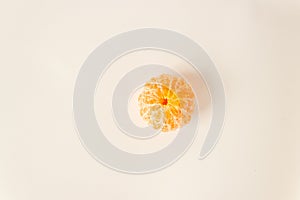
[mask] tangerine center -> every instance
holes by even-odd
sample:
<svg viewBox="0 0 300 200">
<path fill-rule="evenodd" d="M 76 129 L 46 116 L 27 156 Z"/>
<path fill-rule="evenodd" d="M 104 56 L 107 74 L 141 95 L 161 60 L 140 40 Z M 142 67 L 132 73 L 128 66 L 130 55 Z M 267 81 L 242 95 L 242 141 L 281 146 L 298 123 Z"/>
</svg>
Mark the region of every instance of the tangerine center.
<svg viewBox="0 0 300 200">
<path fill-rule="evenodd" d="M 161 102 L 162 105 L 167 105 L 168 103 L 168 99 L 167 98 L 163 98 Z"/>
</svg>

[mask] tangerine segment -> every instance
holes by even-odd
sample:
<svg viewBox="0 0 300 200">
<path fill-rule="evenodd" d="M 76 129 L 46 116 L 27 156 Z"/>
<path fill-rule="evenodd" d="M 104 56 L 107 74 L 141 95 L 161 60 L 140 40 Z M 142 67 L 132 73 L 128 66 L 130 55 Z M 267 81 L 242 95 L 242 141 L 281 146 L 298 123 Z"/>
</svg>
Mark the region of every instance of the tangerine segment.
<svg viewBox="0 0 300 200">
<path fill-rule="evenodd" d="M 156 129 L 160 129 L 164 132 L 171 131 L 183 126 L 189 122 L 191 118 L 191 115 L 194 109 L 194 94 L 191 88 L 185 81 L 183 78 L 178 77 L 165 74 L 163 74 L 158 77 L 151 78 L 149 82 L 146 83 L 141 94 L 140 94 L 138 99 L 140 110 L 140 114 L 145 121 Z"/>
</svg>

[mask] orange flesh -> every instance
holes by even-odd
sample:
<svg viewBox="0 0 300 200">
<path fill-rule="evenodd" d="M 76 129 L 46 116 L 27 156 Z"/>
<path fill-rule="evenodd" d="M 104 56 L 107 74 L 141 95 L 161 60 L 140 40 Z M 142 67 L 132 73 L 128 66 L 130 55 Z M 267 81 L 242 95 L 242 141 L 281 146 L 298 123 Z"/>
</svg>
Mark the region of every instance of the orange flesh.
<svg viewBox="0 0 300 200">
<path fill-rule="evenodd" d="M 146 83 L 142 92 L 139 96 L 139 100 L 140 114 L 145 121 L 156 129 L 160 129 L 164 132 L 175 130 L 181 127 L 189 122 L 194 108 L 194 96 L 193 92 L 191 88 L 182 78 L 164 74 L 160 76 L 152 78 L 149 82 Z"/>
</svg>

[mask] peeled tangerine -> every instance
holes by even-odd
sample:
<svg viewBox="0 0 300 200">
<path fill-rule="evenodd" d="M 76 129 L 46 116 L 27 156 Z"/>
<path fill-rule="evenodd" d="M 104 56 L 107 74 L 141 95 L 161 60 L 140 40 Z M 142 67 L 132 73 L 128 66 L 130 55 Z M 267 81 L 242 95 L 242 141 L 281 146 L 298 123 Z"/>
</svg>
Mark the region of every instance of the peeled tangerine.
<svg viewBox="0 0 300 200">
<path fill-rule="evenodd" d="M 141 117 L 150 125 L 152 125 L 154 129 L 161 129 L 162 132 L 166 132 L 175 130 L 190 122 L 194 107 L 194 94 L 191 88 L 187 82 L 182 78 L 165 74 L 159 75 L 161 76 L 151 78 L 150 81 L 145 84 L 142 92 L 139 96 L 138 99 Z"/>
</svg>

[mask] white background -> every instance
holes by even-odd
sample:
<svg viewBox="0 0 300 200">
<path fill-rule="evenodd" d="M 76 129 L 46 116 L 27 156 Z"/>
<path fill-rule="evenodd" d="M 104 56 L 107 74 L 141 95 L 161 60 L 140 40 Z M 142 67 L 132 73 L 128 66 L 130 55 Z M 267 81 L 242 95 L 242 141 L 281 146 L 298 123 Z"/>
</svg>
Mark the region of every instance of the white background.
<svg viewBox="0 0 300 200">
<path fill-rule="evenodd" d="M 44 0 L 17 0 L 7 1 L 1 0 L 0 5 L 0 161 L 0 199 L 7 200 L 90 199 L 163 200 L 167 199 L 212 200 L 254 200 L 300 200 L 300 131 L 299 127 L 300 45 L 300 0 L 279 1 L 267 0 L 192 1 L 174 0 L 157 1 L 133 0 L 122 1 Z M 102 42 L 116 34 L 141 27 L 151 27 L 171 29 L 186 35 L 202 46 L 214 61 L 223 79 L 227 97 L 227 116 L 222 137 L 213 152 L 204 160 L 197 160 L 205 134 L 200 134 L 191 148 L 180 160 L 170 167 L 157 173 L 145 175 L 131 175 L 119 173 L 104 167 L 93 159 L 81 145 L 75 130 L 72 113 L 72 97 L 75 80 L 81 65 L 93 49 Z"/>
</svg>

